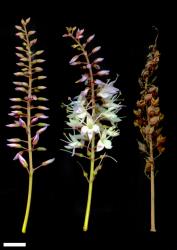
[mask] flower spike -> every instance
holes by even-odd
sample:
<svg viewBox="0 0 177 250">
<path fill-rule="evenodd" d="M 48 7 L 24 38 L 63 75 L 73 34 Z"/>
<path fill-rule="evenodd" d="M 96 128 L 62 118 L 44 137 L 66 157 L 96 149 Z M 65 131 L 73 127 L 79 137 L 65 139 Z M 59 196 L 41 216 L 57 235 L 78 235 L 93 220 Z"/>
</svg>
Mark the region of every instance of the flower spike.
<svg viewBox="0 0 177 250">
<path fill-rule="evenodd" d="M 70 98 L 70 103 L 63 105 L 66 107 L 67 119 L 66 123 L 69 129 L 69 133 L 65 135 L 66 140 L 61 140 L 66 143 L 64 151 L 70 152 L 72 156 L 79 156 L 77 157 L 88 159 L 90 163 L 90 175 L 86 170 L 86 168 L 82 167 L 83 176 L 87 179 L 89 186 L 87 203 L 83 228 L 84 232 L 88 230 L 88 225 L 90 213 L 93 182 L 99 170 L 101 171 L 103 159 L 107 157 L 115 160 L 113 157 L 109 156 L 105 153 L 103 155 L 103 150 L 109 150 L 113 147 L 112 140 L 115 137 L 119 135 L 119 130 L 117 129 L 118 123 L 121 119 L 119 118 L 118 113 L 122 107 L 119 97 L 121 93 L 119 89 L 114 86 L 114 83 L 118 80 L 112 81 L 108 78 L 111 71 L 102 69 L 100 65 L 104 59 L 96 54 L 101 50 L 101 46 L 91 47 L 91 43 L 94 41 L 95 35 L 92 35 L 85 39 L 84 29 L 80 29 L 70 27 L 66 29 L 67 33 L 62 36 L 64 37 L 72 39 L 72 48 L 75 49 L 76 53 L 69 61 L 69 65 L 81 67 L 82 72 L 80 78 L 76 82 L 81 86 L 81 90 L 80 94 L 72 99 Z M 87 44 L 89 43 L 89 49 L 87 49 Z M 100 161 L 97 165 L 96 161 Z"/>
<path fill-rule="evenodd" d="M 145 66 L 141 73 L 139 80 L 139 84 L 141 89 L 140 95 L 140 99 L 136 103 L 136 108 L 134 112 L 135 117 L 134 124 L 139 130 L 141 135 L 141 141 L 138 141 L 139 150 L 145 155 L 145 167 L 144 171 L 146 176 L 150 179 L 151 191 L 151 231 L 156 232 L 155 219 L 155 173 L 156 175 L 155 159 L 164 152 L 165 149 L 164 144 L 166 139 L 161 133 L 162 127 L 161 129 L 160 124 L 164 117 L 160 110 L 158 92 L 158 88 L 155 84 L 156 77 L 154 76 L 158 68 L 160 58 L 160 54 L 157 48 L 157 44 L 158 32 L 154 44 L 149 46 L 149 52 Z"/>
<path fill-rule="evenodd" d="M 45 151 L 46 148 L 36 146 L 39 142 L 40 137 L 39 135 L 46 130 L 49 125 L 45 123 L 40 122 L 40 119 L 46 119 L 49 117 L 39 111 L 47 111 L 49 108 L 40 104 L 39 102 L 49 101 L 46 97 L 38 96 L 38 94 L 47 87 L 37 83 L 39 79 L 41 83 L 41 81 L 47 77 L 40 74 L 43 70 L 41 65 L 45 60 L 40 58 L 44 51 L 42 50 L 36 50 L 35 46 L 38 40 L 33 36 L 37 33 L 35 31 L 29 29 L 30 18 L 25 20 L 22 19 L 20 25 L 16 25 L 15 27 L 17 31 L 16 35 L 21 41 L 21 45 L 16 47 L 17 52 L 16 55 L 18 59 L 17 65 L 18 67 L 18 71 L 14 73 L 15 77 L 18 79 L 12 83 L 15 85 L 15 89 L 18 93 L 19 97 L 10 98 L 10 100 L 16 104 L 11 106 L 11 111 L 9 114 L 10 117 L 14 119 L 13 123 L 6 125 L 8 127 L 18 127 L 23 129 L 25 133 L 26 138 L 22 139 L 18 138 L 7 139 L 8 143 L 7 145 L 11 148 L 15 148 L 21 150 L 15 155 L 14 160 L 19 160 L 20 164 L 26 169 L 29 176 L 29 189 L 26 210 L 22 229 L 22 233 L 26 233 L 26 229 L 28 221 L 31 202 L 32 189 L 33 179 L 33 172 L 39 167 L 35 167 L 33 161 L 33 154 L 38 151 Z M 53 162 L 55 160 L 53 158 L 48 164 Z M 39 106 L 35 105 L 36 100 Z M 39 130 L 38 127 L 42 127 Z M 46 164 L 40 165 L 45 166 Z M 37 112 L 33 112 L 37 110 Z"/>
</svg>

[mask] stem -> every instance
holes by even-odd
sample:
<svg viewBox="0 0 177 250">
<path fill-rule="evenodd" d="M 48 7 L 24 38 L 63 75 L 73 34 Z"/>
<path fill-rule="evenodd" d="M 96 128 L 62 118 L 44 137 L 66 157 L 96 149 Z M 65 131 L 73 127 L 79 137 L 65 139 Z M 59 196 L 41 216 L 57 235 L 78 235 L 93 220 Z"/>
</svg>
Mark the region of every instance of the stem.
<svg viewBox="0 0 177 250">
<path fill-rule="evenodd" d="M 83 227 L 83 231 L 87 231 L 88 229 L 88 225 L 90 213 L 91 204 L 92 194 L 93 187 L 94 175 L 94 163 L 95 153 L 94 149 L 95 143 L 95 136 L 93 136 L 92 141 L 91 155 L 90 170 L 89 183 L 88 194 L 86 210 L 85 214 L 85 218 Z"/>
<path fill-rule="evenodd" d="M 88 230 L 88 226 L 90 213 L 91 205 L 92 193 L 93 189 L 94 173 L 95 154 L 95 136 L 93 133 L 93 136 L 91 140 L 91 152 L 90 165 L 90 169 L 89 184 L 87 202 L 85 216 L 83 228 L 83 231 L 87 231 Z M 91 91 L 91 98 L 90 103 L 91 101 L 92 117 L 93 121 L 95 121 L 95 92 L 93 74 L 92 69 L 90 66 L 89 71 L 90 79 L 89 79 Z M 80 42 L 80 41 L 76 39 L 73 35 L 71 35 L 72 39 L 78 44 L 85 57 L 87 66 L 88 65 L 90 65 L 89 55 L 88 54 L 84 47 Z"/>
<path fill-rule="evenodd" d="M 154 167 L 153 151 L 152 136 L 150 139 L 150 158 L 152 163 L 150 177 L 151 194 L 151 226 L 150 231 L 152 232 L 156 232 L 155 223 L 155 184 Z"/>
<path fill-rule="evenodd" d="M 27 202 L 25 215 L 23 224 L 22 229 L 22 233 L 26 233 L 26 231 L 29 215 L 31 202 L 32 192 L 33 177 L 33 173 L 30 173 L 29 176 L 29 182 L 28 193 L 28 197 Z"/>
<path fill-rule="evenodd" d="M 28 221 L 31 203 L 32 192 L 33 174 L 34 170 L 33 169 L 32 148 L 31 139 L 31 102 L 32 84 L 32 62 L 31 53 L 30 44 L 26 27 L 25 25 L 24 28 L 26 37 L 27 47 L 28 51 L 27 51 L 29 67 L 28 72 L 29 75 L 28 80 L 28 92 L 27 111 L 27 129 L 28 145 L 28 149 L 29 167 L 29 178 L 28 195 L 26 209 L 24 220 L 22 228 L 22 233 L 26 233 L 26 229 Z"/>
</svg>

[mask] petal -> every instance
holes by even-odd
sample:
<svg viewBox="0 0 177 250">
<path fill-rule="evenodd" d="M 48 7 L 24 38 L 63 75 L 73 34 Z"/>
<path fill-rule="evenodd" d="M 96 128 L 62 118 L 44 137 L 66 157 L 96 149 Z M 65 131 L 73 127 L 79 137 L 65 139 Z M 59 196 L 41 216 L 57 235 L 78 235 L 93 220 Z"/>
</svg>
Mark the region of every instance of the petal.
<svg viewBox="0 0 177 250">
<path fill-rule="evenodd" d="M 95 133 L 99 133 L 100 131 L 100 129 L 98 125 L 96 123 L 93 127 L 93 129 Z"/>
<path fill-rule="evenodd" d="M 112 147 L 112 142 L 110 140 L 106 139 L 104 141 L 104 145 L 106 149 L 111 149 Z"/>
<path fill-rule="evenodd" d="M 96 152 L 98 152 L 104 149 L 104 145 L 100 139 L 97 144 Z"/>
<path fill-rule="evenodd" d="M 87 132 L 89 140 L 91 141 L 91 140 L 93 136 L 93 129 L 88 129 L 88 132 Z"/>
<path fill-rule="evenodd" d="M 88 127 L 87 126 L 83 126 L 81 129 L 81 134 L 84 135 L 88 132 Z"/>
</svg>

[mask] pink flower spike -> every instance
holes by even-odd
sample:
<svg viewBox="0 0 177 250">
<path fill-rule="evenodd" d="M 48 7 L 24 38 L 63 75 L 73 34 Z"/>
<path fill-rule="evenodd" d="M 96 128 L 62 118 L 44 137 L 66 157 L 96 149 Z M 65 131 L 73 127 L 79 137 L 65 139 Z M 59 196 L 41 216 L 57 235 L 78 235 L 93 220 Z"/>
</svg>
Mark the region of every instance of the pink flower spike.
<svg viewBox="0 0 177 250">
<path fill-rule="evenodd" d="M 110 71 L 108 70 L 103 70 L 99 71 L 95 74 L 100 76 L 109 75 Z"/>
<path fill-rule="evenodd" d="M 33 136 L 33 141 L 32 142 L 33 146 L 37 144 L 39 140 L 39 134 L 38 131 L 34 137 Z"/>
<path fill-rule="evenodd" d="M 78 29 L 76 33 L 76 39 L 81 39 L 83 36 L 84 29 L 80 29 L 82 30 Z"/>
<path fill-rule="evenodd" d="M 94 34 L 90 36 L 89 36 L 87 40 L 87 43 L 91 42 L 94 38 L 95 36 L 95 34 Z"/>
<path fill-rule="evenodd" d="M 95 53 L 101 49 L 101 46 L 98 46 L 94 48 L 91 53 Z"/>
<path fill-rule="evenodd" d="M 77 55 L 73 57 L 69 62 L 70 65 L 74 65 L 72 64 L 78 59 L 80 55 Z"/>
</svg>

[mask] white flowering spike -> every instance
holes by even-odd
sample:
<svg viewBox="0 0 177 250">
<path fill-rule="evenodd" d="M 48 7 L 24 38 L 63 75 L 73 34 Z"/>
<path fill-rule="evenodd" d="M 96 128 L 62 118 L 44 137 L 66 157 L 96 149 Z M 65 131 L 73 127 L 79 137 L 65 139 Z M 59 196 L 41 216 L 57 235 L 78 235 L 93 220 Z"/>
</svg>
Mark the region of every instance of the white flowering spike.
<svg viewBox="0 0 177 250">
<path fill-rule="evenodd" d="M 62 105 L 66 108 L 66 123 L 68 127 L 69 134 L 65 133 L 66 140 L 62 140 L 66 143 L 63 150 L 69 152 L 73 156 L 83 157 L 89 160 L 90 164 L 90 171 L 88 168 L 82 167 L 83 174 L 89 184 L 89 190 L 84 223 L 83 230 L 87 232 L 89 217 L 93 182 L 97 173 L 101 168 L 103 159 L 107 157 L 115 159 L 105 153 L 101 154 L 103 150 L 109 150 L 113 147 L 112 142 L 113 138 L 119 135 L 118 124 L 121 120 L 118 114 L 122 107 L 119 98 L 120 94 L 120 90 L 113 85 L 117 82 L 117 78 L 113 81 L 107 78 L 109 75 L 110 71 L 102 69 L 100 65 L 104 59 L 97 56 L 97 52 L 101 50 L 101 46 L 91 47 L 91 42 L 94 42 L 95 35 L 92 35 L 85 39 L 83 29 L 78 29 L 75 27 L 69 27 L 63 37 L 71 38 L 73 43 L 72 46 L 76 51 L 76 55 L 74 55 L 70 61 L 70 65 L 75 65 L 81 68 L 82 72 L 80 78 L 76 81 L 81 87 L 80 94 L 71 99 L 69 98 L 70 103 Z M 89 45 L 87 50 L 87 44 Z"/>
</svg>

